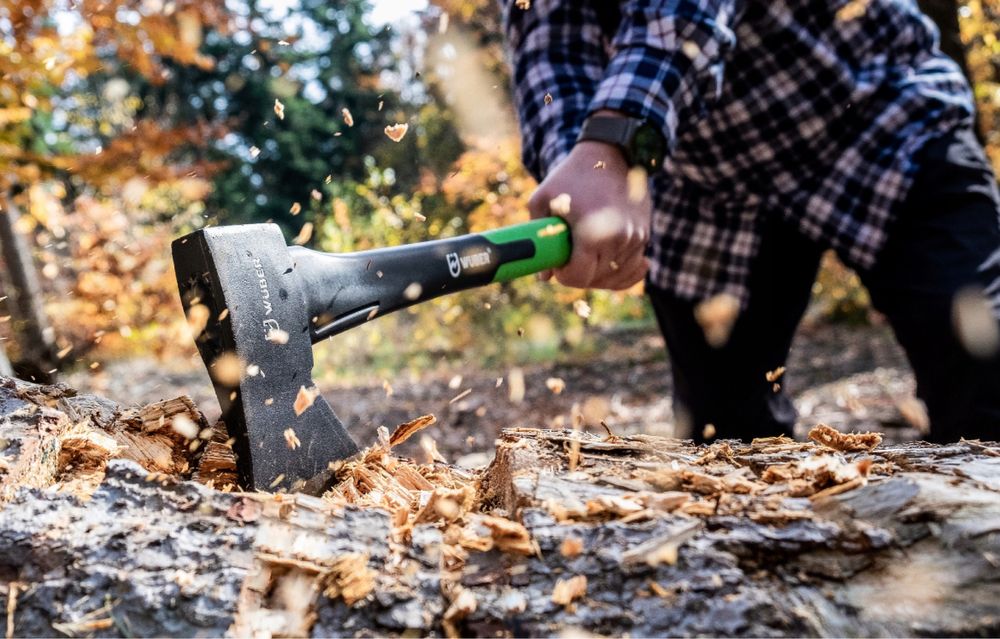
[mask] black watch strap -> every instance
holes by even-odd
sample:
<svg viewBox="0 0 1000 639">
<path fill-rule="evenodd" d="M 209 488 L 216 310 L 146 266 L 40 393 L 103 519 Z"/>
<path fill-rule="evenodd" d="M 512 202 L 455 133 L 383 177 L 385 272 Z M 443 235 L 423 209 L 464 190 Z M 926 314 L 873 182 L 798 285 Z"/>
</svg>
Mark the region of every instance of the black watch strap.
<svg viewBox="0 0 1000 639">
<path fill-rule="evenodd" d="M 632 157 L 632 143 L 637 131 L 645 123 L 642 119 L 621 116 L 592 115 L 585 120 L 578 135 L 577 142 L 586 141 L 596 141 L 617 146 L 622 152 L 629 165 L 634 165 L 635 158 Z"/>
</svg>

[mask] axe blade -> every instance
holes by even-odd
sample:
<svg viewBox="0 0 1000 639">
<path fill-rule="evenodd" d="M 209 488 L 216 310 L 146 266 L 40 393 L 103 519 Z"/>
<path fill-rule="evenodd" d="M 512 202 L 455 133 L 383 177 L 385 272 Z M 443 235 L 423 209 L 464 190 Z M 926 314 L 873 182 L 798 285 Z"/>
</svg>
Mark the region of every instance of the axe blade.
<svg viewBox="0 0 1000 639">
<path fill-rule="evenodd" d="M 195 341 L 211 376 L 236 457 L 240 481 L 246 488 L 263 490 L 302 489 L 304 481 L 325 473 L 331 461 L 348 458 L 359 449 L 327 402 L 319 396 L 298 416 L 294 407 L 301 388 L 311 389 L 313 360 L 310 324 L 302 286 L 279 228 L 271 223 L 202 229 L 174 241 L 172 246 L 175 269 L 185 313 L 200 303 L 208 309 L 208 322 Z M 244 367 L 238 382 L 217 370 L 218 359 L 228 353 L 236 355 Z M 285 434 L 290 428 L 294 437 Z"/>
</svg>

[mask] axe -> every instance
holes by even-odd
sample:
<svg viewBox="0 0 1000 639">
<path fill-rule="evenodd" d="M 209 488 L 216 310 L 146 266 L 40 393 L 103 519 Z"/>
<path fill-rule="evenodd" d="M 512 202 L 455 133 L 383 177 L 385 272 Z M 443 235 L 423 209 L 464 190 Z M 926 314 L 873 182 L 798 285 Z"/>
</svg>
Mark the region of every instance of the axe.
<svg viewBox="0 0 1000 639">
<path fill-rule="evenodd" d="M 480 233 L 402 246 L 342 254 L 323 253 L 297 246 L 287 247 L 279 227 L 271 223 L 205 228 L 175 240 L 172 245 L 173 259 L 184 311 L 190 318 L 193 306 L 203 305 L 208 311 L 204 329 L 195 337 L 198 349 L 211 376 L 236 458 L 240 482 L 247 489 L 319 492 L 330 477 L 329 463 L 355 455 L 359 448 L 327 402 L 317 395 L 311 404 L 296 400 L 312 386 L 312 344 L 396 310 L 452 292 L 513 279 L 567 263 L 571 250 L 569 229 L 563 219 L 552 217 Z M 223 362 L 240 362 L 239 375 L 222 374 Z"/>
</svg>

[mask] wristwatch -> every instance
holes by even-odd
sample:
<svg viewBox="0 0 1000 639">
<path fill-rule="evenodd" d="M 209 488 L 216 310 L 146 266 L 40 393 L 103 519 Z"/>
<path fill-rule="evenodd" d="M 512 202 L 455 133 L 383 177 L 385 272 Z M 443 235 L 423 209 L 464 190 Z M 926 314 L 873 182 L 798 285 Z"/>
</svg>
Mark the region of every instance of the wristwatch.
<svg viewBox="0 0 1000 639">
<path fill-rule="evenodd" d="M 617 146 L 622 152 L 629 166 L 640 166 L 649 170 L 662 167 L 666 151 L 666 143 L 663 135 L 655 126 L 643 119 L 626 116 L 602 115 L 592 115 L 585 120 L 576 141 L 596 141 Z"/>
</svg>

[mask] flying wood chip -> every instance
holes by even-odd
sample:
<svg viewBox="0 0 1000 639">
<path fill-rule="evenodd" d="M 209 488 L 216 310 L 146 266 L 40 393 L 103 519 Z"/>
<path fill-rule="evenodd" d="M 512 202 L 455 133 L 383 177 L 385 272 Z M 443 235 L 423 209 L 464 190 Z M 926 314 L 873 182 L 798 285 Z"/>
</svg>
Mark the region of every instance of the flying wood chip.
<svg viewBox="0 0 1000 639">
<path fill-rule="evenodd" d="M 212 364 L 209 371 L 213 379 L 224 386 L 233 387 L 238 386 L 244 372 L 244 362 L 235 353 L 229 352 L 225 352 L 216 359 Z"/>
<path fill-rule="evenodd" d="M 567 193 L 563 193 L 550 200 L 549 204 L 550 212 L 556 215 L 565 216 L 569 214 L 571 209 L 571 196 Z"/>
<path fill-rule="evenodd" d="M 696 320 L 703 330 L 707 343 L 714 348 L 720 348 L 727 343 L 733 328 L 738 318 L 740 310 L 739 300 L 733 295 L 726 293 L 721 293 L 699 303 L 696 307 L 694 312 Z"/>
<path fill-rule="evenodd" d="M 406 134 L 408 130 L 408 124 L 404 123 L 398 123 L 393 125 L 387 126 L 384 128 L 385 135 L 395 142 L 400 142 Z"/>
<path fill-rule="evenodd" d="M 292 428 L 287 428 L 283 433 L 287 445 L 289 449 L 294 450 L 301 446 L 301 442 Z"/>
<path fill-rule="evenodd" d="M 353 117 L 350 111 L 346 107 L 342 109 L 342 113 L 343 119 L 345 123 L 348 127 L 353 127 L 354 123 Z"/>
<path fill-rule="evenodd" d="M 296 398 L 293 406 L 296 416 L 300 415 L 312 406 L 319 393 L 318 389 L 316 387 L 308 388 L 301 386 Z"/>
<path fill-rule="evenodd" d="M 417 432 L 437 422 L 434 414 L 428 414 L 416 418 L 412 420 L 399 425 L 395 428 L 389 439 L 389 447 L 395 446 L 404 442 Z"/>
<path fill-rule="evenodd" d="M 301 212 L 302 208 L 300 202 L 294 202 L 290 208 L 289 212 L 293 216 L 297 215 Z"/>
<path fill-rule="evenodd" d="M 264 338 L 269 342 L 280 345 L 288 344 L 289 335 L 286 331 L 279 329 L 270 329 Z"/>
<path fill-rule="evenodd" d="M 284 113 L 285 107 L 283 103 L 279 100 L 275 99 L 274 107 L 274 111 L 277 116 L 280 120 L 284 120 L 285 115 Z"/>
<path fill-rule="evenodd" d="M 306 243 L 311 239 L 314 227 L 313 222 L 306 222 L 302 227 L 297 235 L 293 240 L 293 244 L 302 245 Z"/>
</svg>

